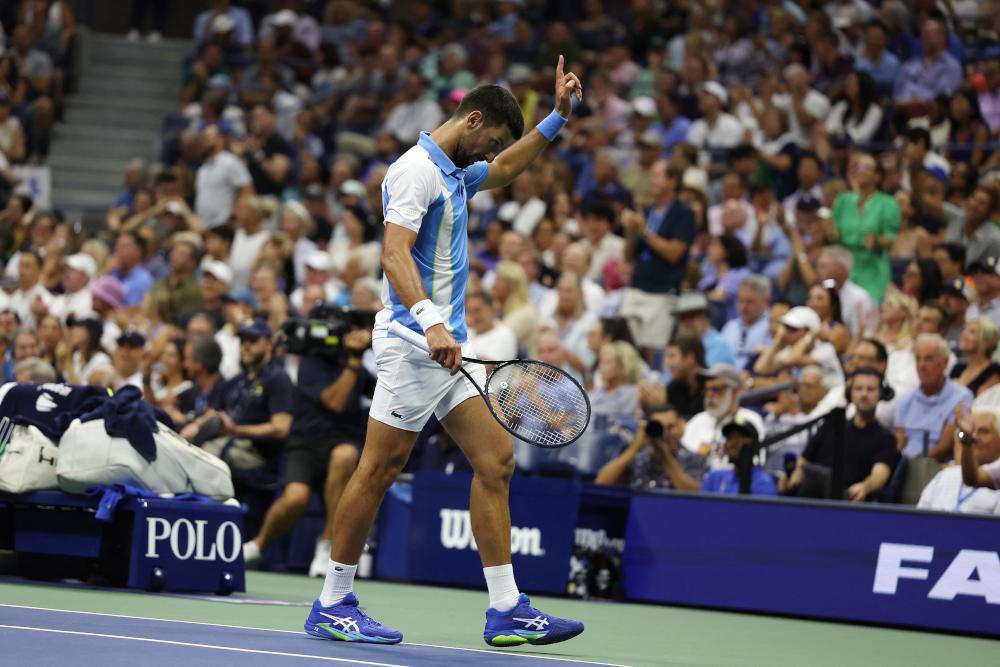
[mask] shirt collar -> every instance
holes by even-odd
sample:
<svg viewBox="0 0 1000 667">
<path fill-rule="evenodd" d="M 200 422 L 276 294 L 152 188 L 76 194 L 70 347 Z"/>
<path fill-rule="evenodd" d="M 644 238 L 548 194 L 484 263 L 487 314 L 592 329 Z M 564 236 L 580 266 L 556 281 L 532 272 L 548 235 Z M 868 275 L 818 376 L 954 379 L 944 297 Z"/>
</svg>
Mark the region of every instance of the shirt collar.
<svg viewBox="0 0 1000 667">
<path fill-rule="evenodd" d="M 464 173 L 463 169 L 458 168 L 433 140 L 428 132 L 421 132 L 417 144 L 427 151 L 432 161 L 439 169 L 447 175 L 457 178 L 461 178 Z"/>
</svg>

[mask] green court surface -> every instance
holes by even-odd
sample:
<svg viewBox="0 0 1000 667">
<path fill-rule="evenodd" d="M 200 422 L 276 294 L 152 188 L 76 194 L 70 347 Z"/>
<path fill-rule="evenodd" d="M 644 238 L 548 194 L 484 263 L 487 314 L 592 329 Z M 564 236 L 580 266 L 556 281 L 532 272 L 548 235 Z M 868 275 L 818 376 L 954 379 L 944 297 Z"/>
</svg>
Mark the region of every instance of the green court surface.
<svg viewBox="0 0 1000 667">
<path fill-rule="evenodd" d="M 586 633 L 569 642 L 552 646 L 509 649 L 516 653 L 627 666 L 737 666 L 906 665 L 1000 665 L 995 641 L 950 635 L 658 606 L 537 597 L 532 603 L 550 613 L 584 620 Z M 247 593 L 224 598 L 112 591 L 14 582 L 0 583 L 0 604 L 283 630 L 300 631 L 309 606 L 322 583 L 292 574 L 248 573 Z M 380 620 L 403 631 L 407 643 L 491 650 L 481 640 L 487 598 L 484 592 L 359 580 L 356 590 L 366 610 Z M 390 662 L 394 647 L 376 647 Z M 477 653 L 468 653 L 469 664 L 475 663 Z"/>
</svg>

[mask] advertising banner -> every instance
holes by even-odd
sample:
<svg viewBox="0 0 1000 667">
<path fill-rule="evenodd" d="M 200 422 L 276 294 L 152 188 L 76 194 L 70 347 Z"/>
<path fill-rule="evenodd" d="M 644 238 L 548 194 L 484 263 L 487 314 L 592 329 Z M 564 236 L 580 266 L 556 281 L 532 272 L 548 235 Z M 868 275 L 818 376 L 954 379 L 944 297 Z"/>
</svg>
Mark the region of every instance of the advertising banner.
<svg viewBox="0 0 1000 667">
<path fill-rule="evenodd" d="M 626 533 L 623 567 L 626 598 L 636 600 L 865 622 L 1000 636 L 1000 518 L 918 511 L 910 508 L 819 502 L 734 498 L 682 494 L 634 495 Z"/>
</svg>

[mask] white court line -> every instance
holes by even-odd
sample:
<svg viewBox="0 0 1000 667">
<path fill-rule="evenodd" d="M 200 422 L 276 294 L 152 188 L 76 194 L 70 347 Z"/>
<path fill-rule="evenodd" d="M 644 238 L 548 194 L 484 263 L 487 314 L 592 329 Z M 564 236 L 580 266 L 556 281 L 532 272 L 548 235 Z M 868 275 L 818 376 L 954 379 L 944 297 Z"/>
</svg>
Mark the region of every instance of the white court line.
<svg viewBox="0 0 1000 667">
<path fill-rule="evenodd" d="M 151 638 L 126 636 L 98 633 L 0 624 L 0 629 L 25 630 L 29 631 L 61 634 L 143 642 L 236 652 L 309 659 L 365 665 L 376 667 L 408 667 L 400 664 L 374 662 L 361 660 L 285 652 L 251 649 L 198 643 L 184 642 Z"/>
<path fill-rule="evenodd" d="M 134 616 L 87 611 L 57 609 L 31 606 L 6 604 L 0 603 L 0 608 L 27 609 L 31 610 L 75 614 L 95 615 L 105 617 L 199 625 L 242 630 L 251 630 L 299 635 L 306 636 L 304 631 L 300 631 L 253 627 L 201 622 L 184 620 Z M 593 662 L 587 660 L 549 656 L 531 653 L 517 653 L 513 652 L 437 645 L 408 642 L 404 640 L 403 645 L 471 652 L 484 653 L 494 655 L 500 654 L 513 657 L 538 659 L 608 667 L 630 667 L 626 665 L 614 663 Z"/>
</svg>

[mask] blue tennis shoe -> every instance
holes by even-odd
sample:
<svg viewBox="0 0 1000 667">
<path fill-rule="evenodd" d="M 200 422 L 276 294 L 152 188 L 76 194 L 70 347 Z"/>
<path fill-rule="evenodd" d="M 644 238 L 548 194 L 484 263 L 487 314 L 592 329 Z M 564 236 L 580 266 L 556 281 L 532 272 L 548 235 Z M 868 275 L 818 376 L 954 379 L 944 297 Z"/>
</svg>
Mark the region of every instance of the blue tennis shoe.
<svg viewBox="0 0 1000 667">
<path fill-rule="evenodd" d="M 384 626 L 370 617 L 360 608 L 358 600 L 354 593 L 349 593 L 339 604 L 323 607 L 319 600 L 314 601 L 311 611 L 304 625 L 305 632 L 317 638 L 355 642 L 386 644 L 396 644 L 402 640 L 402 632 Z"/>
<path fill-rule="evenodd" d="M 523 593 L 519 596 L 518 605 L 508 612 L 501 612 L 491 608 L 486 611 L 486 624 L 484 632 L 484 639 L 487 644 L 500 647 L 520 645 L 526 643 L 537 645 L 553 644 L 573 638 L 585 630 L 582 622 L 548 615 L 532 607 L 528 597 Z"/>
</svg>

